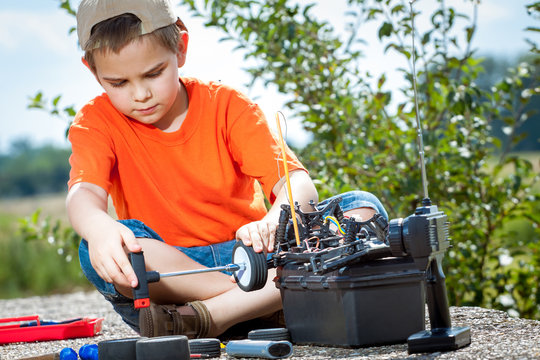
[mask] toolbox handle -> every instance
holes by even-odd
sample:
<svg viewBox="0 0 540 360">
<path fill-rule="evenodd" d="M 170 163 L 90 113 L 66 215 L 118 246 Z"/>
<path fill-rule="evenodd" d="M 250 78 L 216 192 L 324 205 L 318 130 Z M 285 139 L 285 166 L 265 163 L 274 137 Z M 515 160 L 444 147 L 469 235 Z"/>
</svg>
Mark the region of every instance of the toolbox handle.
<svg viewBox="0 0 540 360">
<path fill-rule="evenodd" d="M 8 318 L 2 318 L 0 319 L 0 323 L 9 323 L 14 322 L 27 321 L 34 320 L 36 321 L 38 326 L 40 325 L 39 315 L 32 315 L 31 316 L 27 316 Z"/>
</svg>

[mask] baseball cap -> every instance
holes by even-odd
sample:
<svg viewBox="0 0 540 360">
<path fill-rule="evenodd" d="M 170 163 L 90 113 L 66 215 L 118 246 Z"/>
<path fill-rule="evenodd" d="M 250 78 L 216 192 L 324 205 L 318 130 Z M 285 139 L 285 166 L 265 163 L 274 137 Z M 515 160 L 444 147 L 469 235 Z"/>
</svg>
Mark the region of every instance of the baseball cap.
<svg viewBox="0 0 540 360">
<path fill-rule="evenodd" d="M 84 49 L 85 44 L 89 41 L 92 28 L 97 24 L 105 20 L 127 13 L 137 16 L 141 21 L 141 35 L 150 33 L 157 29 L 170 25 L 176 22 L 178 18 L 174 13 L 172 4 L 170 0 L 82 0 L 80 4 L 76 15 L 77 21 L 77 32 L 80 46 Z"/>
</svg>

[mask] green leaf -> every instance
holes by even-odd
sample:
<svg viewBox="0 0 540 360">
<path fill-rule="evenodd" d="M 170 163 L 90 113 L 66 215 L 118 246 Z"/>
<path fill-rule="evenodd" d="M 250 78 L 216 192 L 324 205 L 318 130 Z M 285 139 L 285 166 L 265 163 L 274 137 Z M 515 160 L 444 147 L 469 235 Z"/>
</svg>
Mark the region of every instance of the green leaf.
<svg viewBox="0 0 540 360">
<path fill-rule="evenodd" d="M 42 92 L 40 91 L 33 97 L 29 97 L 30 103 L 28 104 L 28 108 L 33 108 L 42 109 L 45 107 L 45 103 L 44 101 Z"/>
<path fill-rule="evenodd" d="M 69 0 L 60 0 L 60 8 L 61 8 L 67 11 L 68 14 L 75 16 L 76 14 L 76 13 L 72 8 Z"/>
<path fill-rule="evenodd" d="M 403 4 L 399 4 L 395 6 L 391 9 L 391 14 L 395 15 L 396 14 L 404 11 L 405 10 L 405 6 Z"/>
<path fill-rule="evenodd" d="M 76 110 L 71 106 L 69 107 L 64 108 L 64 112 L 70 117 L 74 117 L 76 114 Z"/>
<path fill-rule="evenodd" d="M 381 40 L 385 37 L 390 37 L 393 31 L 393 25 L 387 22 L 384 22 L 382 26 L 379 29 L 378 36 Z"/>
<path fill-rule="evenodd" d="M 59 95 L 52 100 L 52 105 L 56 107 L 61 98 L 61 95 Z"/>
</svg>

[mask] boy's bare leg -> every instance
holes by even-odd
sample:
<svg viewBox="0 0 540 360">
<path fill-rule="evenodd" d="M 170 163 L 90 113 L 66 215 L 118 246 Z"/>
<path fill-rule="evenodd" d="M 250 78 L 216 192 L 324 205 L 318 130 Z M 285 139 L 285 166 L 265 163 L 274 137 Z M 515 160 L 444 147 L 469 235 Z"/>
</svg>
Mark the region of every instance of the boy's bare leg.
<svg viewBox="0 0 540 360">
<path fill-rule="evenodd" d="M 275 269 L 268 269 L 268 279 L 265 287 L 259 290 L 250 292 L 245 292 L 234 284 L 233 288 L 226 292 L 212 298 L 207 299 L 204 302 L 211 314 L 213 323 L 209 336 L 218 336 L 230 327 L 240 322 L 271 314 L 281 309 L 282 305 L 281 297 L 279 289 L 277 289 L 273 280 L 276 274 Z"/>
<path fill-rule="evenodd" d="M 358 221 L 366 221 L 370 219 L 374 216 L 376 212 L 374 209 L 367 207 L 361 207 L 363 208 L 358 208 L 354 209 L 344 212 L 344 215 L 348 216 L 353 217 Z"/>
<path fill-rule="evenodd" d="M 149 284 L 150 297 L 153 302 L 159 304 L 182 304 L 196 300 L 203 300 L 211 315 L 213 324 L 209 336 L 217 336 L 233 325 L 237 323 L 273 313 L 282 308 L 280 293 L 272 281 L 275 275 L 275 270 L 270 268 L 266 286 L 260 290 L 252 292 L 245 292 L 231 281 L 231 277 L 220 272 L 214 272 L 165 278 L 156 283 Z M 205 268 L 200 264 L 196 262 L 180 251 L 162 242 L 151 239 L 137 238 L 144 251 L 147 270 L 154 270 L 162 273 Z M 132 290 L 127 288 L 117 288 L 119 292 L 128 297 L 132 297 Z"/>
</svg>

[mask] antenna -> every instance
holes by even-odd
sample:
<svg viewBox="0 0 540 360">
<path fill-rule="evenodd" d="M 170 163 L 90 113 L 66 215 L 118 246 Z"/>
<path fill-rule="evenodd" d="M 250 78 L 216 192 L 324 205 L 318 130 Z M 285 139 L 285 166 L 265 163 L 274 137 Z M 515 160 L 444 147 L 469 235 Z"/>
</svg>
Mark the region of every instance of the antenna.
<svg viewBox="0 0 540 360">
<path fill-rule="evenodd" d="M 415 106 L 415 113 L 417 125 L 417 136 L 419 151 L 422 180 L 424 198 L 422 201 L 423 205 L 427 206 L 431 205 L 431 200 L 429 199 L 427 179 L 425 166 L 424 153 L 424 149 L 422 132 L 422 128 L 419 116 L 418 98 L 417 93 L 416 71 L 415 62 L 416 64 L 415 47 L 415 33 L 414 16 L 413 3 L 417 0 L 410 0 L 409 3 L 411 12 L 412 50 L 412 66 L 413 72 L 412 76 L 413 80 L 414 100 Z"/>
</svg>

